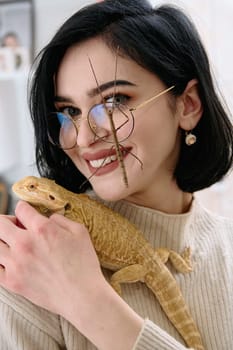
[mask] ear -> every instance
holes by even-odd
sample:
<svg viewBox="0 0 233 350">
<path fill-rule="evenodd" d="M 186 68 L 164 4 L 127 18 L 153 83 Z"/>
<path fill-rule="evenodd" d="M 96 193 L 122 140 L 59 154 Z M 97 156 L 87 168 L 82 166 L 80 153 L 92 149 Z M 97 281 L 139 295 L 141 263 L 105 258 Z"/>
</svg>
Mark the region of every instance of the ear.
<svg viewBox="0 0 233 350">
<path fill-rule="evenodd" d="M 198 81 L 195 79 L 191 79 L 193 80 L 189 81 L 182 95 L 177 98 L 177 108 L 176 110 L 178 114 L 180 128 L 187 131 L 194 129 L 195 127 L 198 123 L 202 115 L 203 111 L 203 109 L 198 90 L 197 85 L 198 87 Z"/>
</svg>

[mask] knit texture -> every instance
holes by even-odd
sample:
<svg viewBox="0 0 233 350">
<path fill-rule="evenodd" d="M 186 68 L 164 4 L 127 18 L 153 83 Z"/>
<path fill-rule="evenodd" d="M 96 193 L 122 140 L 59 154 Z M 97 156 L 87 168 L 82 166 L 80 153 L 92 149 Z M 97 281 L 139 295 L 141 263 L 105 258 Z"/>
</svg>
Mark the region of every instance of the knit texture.
<svg viewBox="0 0 233 350">
<path fill-rule="evenodd" d="M 164 247 L 181 253 L 188 245 L 191 249 L 194 270 L 190 273 L 184 275 L 178 272 L 168 263 L 169 268 L 180 287 L 191 314 L 200 331 L 206 350 L 228 350 L 233 349 L 233 221 L 213 214 L 202 207 L 198 201 L 194 200 L 191 210 L 187 213 L 179 215 L 171 215 L 125 202 L 108 203 L 106 204 L 125 216 L 141 230 L 154 248 Z M 68 322 L 64 319 L 32 304 L 28 301 L 1 288 L 0 293 L 0 350 L 53 350 L 57 349 L 78 350 L 93 350 L 97 348 L 83 336 Z M 139 314 L 146 320 L 134 346 L 132 350 L 182 350 L 187 349 L 182 339 L 165 315 L 153 294 L 143 283 L 138 283 L 122 285 L 122 295 L 125 301 Z M 105 270 L 104 273 L 107 279 L 111 276 L 111 272 Z"/>
</svg>

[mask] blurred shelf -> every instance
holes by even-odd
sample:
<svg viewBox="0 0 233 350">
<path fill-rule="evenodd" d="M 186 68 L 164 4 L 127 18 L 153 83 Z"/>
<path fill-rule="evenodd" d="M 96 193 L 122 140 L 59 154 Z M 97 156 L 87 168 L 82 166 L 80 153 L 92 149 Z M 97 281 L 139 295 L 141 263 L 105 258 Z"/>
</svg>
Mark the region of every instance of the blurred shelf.
<svg viewBox="0 0 233 350">
<path fill-rule="evenodd" d="M 4 183 L 0 182 L 0 214 L 5 214 L 7 213 L 8 199 L 8 192 L 7 187 Z"/>
</svg>

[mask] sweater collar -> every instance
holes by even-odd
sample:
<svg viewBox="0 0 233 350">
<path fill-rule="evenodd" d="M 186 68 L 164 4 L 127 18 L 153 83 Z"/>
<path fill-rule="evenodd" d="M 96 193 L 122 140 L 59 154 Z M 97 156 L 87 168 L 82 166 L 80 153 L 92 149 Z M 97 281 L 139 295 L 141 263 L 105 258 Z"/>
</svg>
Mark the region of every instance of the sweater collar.
<svg viewBox="0 0 233 350">
<path fill-rule="evenodd" d="M 201 212 L 201 207 L 197 199 L 194 197 L 189 211 L 183 214 L 169 214 L 134 204 L 123 200 L 111 203 L 105 202 L 105 204 L 121 214 L 134 224 L 142 231 L 145 237 L 153 247 L 164 247 L 178 251 L 182 250 L 189 245 L 192 233 L 192 227 L 194 224 L 196 219 Z"/>
</svg>

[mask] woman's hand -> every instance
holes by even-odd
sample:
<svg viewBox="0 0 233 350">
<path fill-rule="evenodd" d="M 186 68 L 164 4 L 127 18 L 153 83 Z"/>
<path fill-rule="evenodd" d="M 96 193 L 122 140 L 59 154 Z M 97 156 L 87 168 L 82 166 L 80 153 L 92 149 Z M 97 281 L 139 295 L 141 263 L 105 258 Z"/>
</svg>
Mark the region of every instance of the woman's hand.
<svg viewBox="0 0 233 350">
<path fill-rule="evenodd" d="M 115 292 L 106 281 L 102 273 L 99 262 L 88 232 L 84 225 L 73 222 L 58 214 L 54 214 L 49 218 L 44 217 L 28 204 L 21 201 L 16 208 L 16 217 L 0 216 L 0 285 L 11 291 L 21 295 L 38 305 L 58 314 L 66 318 L 98 347 L 102 349 L 110 349 L 114 350 L 114 346 L 123 350 L 131 349 L 142 325 L 143 321 Z"/>
<path fill-rule="evenodd" d="M 2 216 L 0 222 L 0 262 L 1 266 L 0 275 L 0 281 L 1 285 L 14 292 L 22 295 L 37 304 L 57 313 L 61 313 L 60 306 L 60 301 L 68 297 L 72 282 L 77 291 L 77 295 L 82 288 L 82 293 L 90 293 L 98 279 L 103 280 L 101 269 L 87 229 L 82 225 L 71 221 L 60 215 L 55 214 L 48 218 L 41 215 L 33 208 L 25 202 L 19 202 L 16 208 L 16 218 Z M 17 226 L 17 219 L 22 225 Z"/>
</svg>

